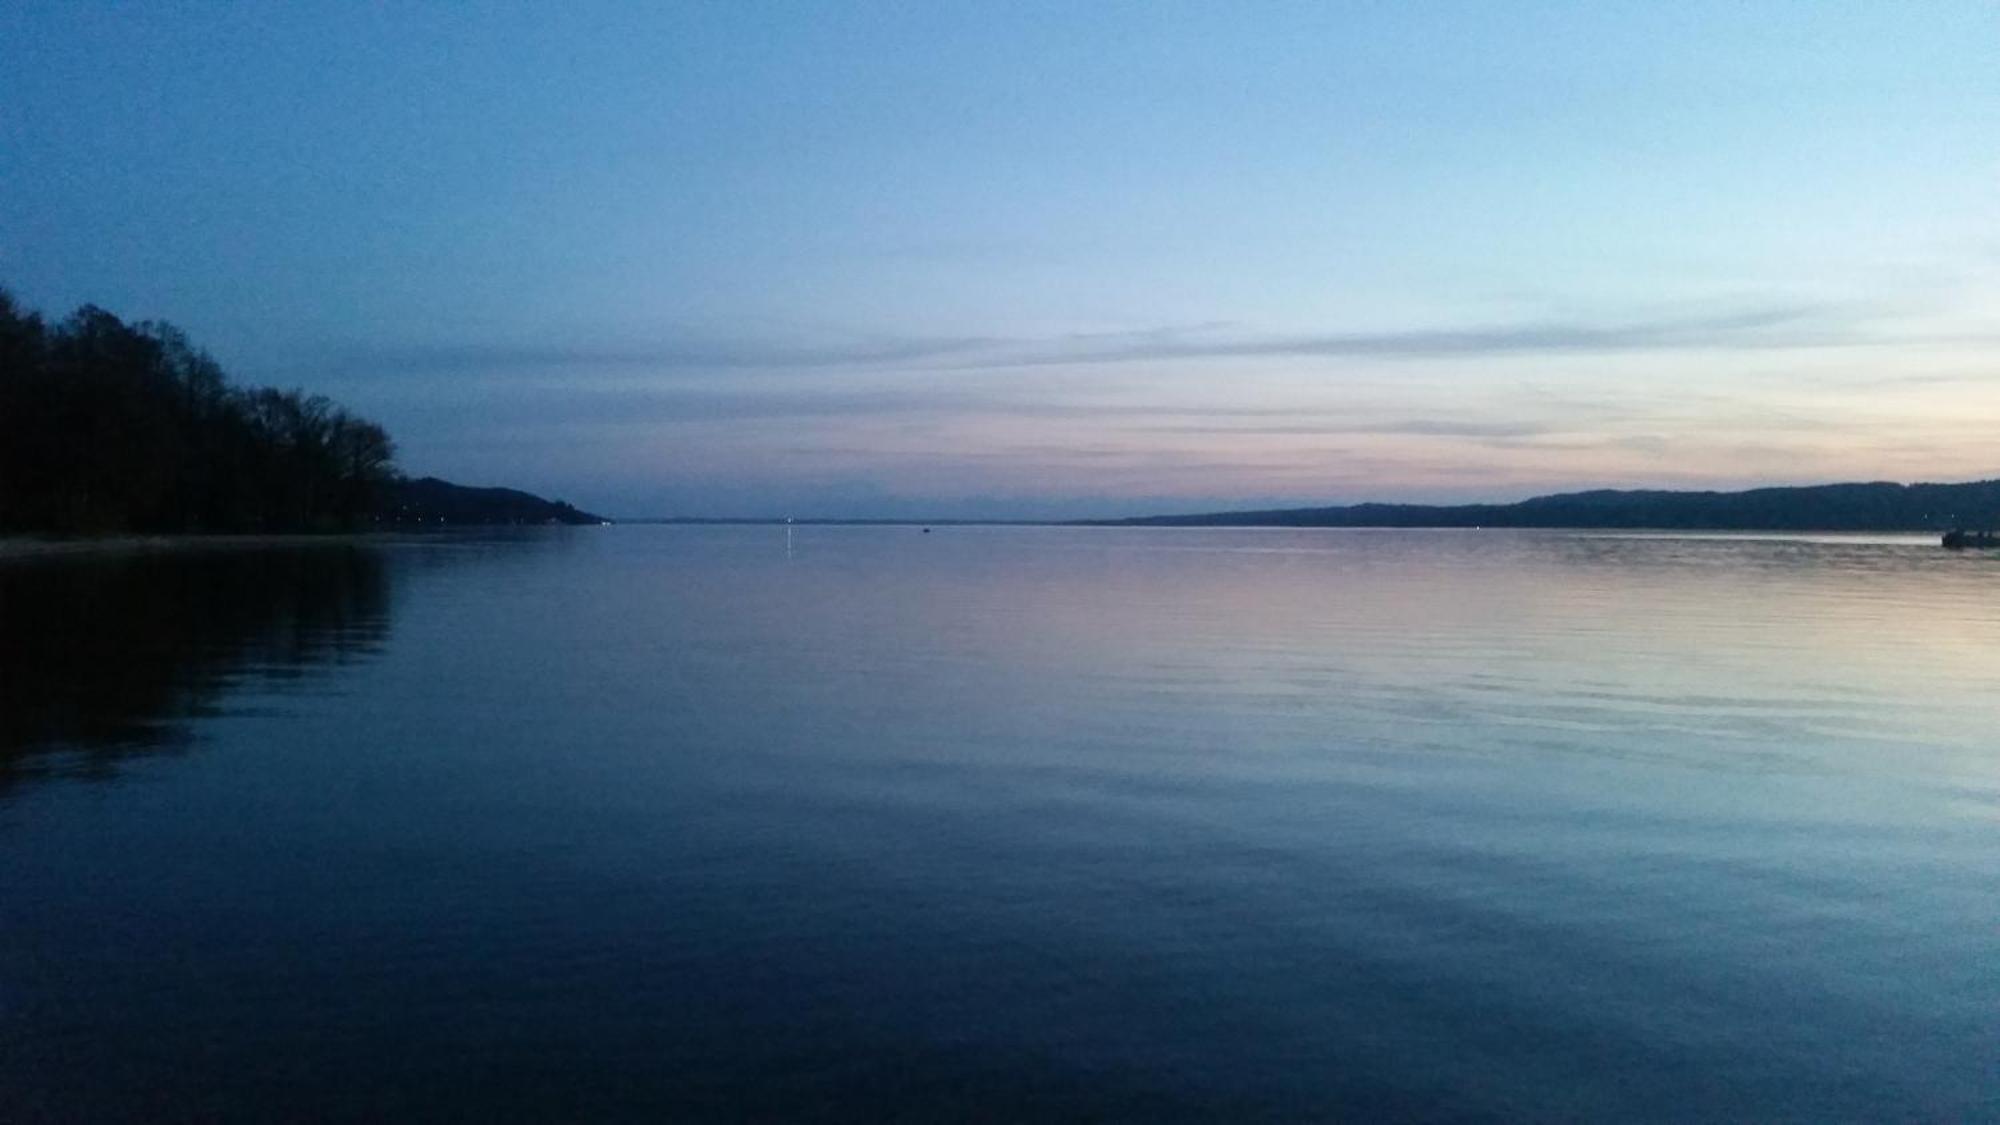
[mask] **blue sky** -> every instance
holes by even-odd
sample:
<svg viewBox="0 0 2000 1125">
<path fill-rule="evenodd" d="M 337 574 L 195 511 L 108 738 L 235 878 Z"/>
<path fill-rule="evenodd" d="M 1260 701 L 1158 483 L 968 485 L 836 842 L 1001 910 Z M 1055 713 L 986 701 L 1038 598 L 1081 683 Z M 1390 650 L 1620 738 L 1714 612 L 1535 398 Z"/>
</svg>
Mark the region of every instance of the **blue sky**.
<svg viewBox="0 0 2000 1125">
<path fill-rule="evenodd" d="M 86 302 L 182 325 L 239 379 L 323 390 L 391 428 L 408 471 L 531 488 L 615 514 L 1058 516 L 1360 500 L 1505 499 L 1577 486 L 1734 486 L 1836 479 L 1960 479 L 2000 473 L 2000 4 L 1220 4 L 8 5 L 0 9 L 0 285 L 52 313 Z"/>
</svg>

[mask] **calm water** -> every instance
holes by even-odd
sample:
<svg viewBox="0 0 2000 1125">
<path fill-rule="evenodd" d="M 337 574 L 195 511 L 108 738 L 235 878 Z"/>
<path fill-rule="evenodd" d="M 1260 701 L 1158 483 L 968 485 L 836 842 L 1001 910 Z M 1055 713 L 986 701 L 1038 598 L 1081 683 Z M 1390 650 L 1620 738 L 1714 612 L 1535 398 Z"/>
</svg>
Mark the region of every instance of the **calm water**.
<svg viewBox="0 0 2000 1125">
<path fill-rule="evenodd" d="M 1327 1119 L 2000 1118 L 2000 555 L 1953 555 L 1921 541 L 1601 537 L 1532 533 L 798 528 L 789 554 L 783 528 L 618 527 L 402 544 L 0 562 L 0 1119 Z"/>
</svg>

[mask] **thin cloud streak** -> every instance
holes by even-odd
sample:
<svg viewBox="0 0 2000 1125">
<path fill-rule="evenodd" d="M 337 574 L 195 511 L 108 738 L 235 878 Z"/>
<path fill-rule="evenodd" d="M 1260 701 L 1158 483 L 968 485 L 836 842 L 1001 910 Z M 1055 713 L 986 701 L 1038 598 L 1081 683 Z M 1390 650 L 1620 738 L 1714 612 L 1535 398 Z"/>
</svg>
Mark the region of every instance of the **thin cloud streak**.
<svg viewBox="0 0 2000 1125">
<path fill-rule="evenodd" d="M 636 368 L 660 373 L 683 372 L 814 370 L 843 368 L 981 370 L 1013 367 L 1114 365 L 1148 361 L 1299 358 L 1452 359 L 1550 354 L 1617 353 L 1718 349 L 1761 350 L 1877 345 L 1883 341 L 1857 334 L 1859 319 L 1852 308 L 1794 304 L 1758 306 L 1711 314 L 1597 321 L 1560 320 L 1377 332 L 1302 334 L 1222 334 L 1217 325 L 1069 335 L 1044 339 L 973 336 L 888 338 L 879 336 L 807 343 L 698 339 L 620 346 L 573 345 L 431 344 L 346 351 L 336 363 L 347 373 L 503 373 L 574 369 Z"/>
<path fill-rule="evenodd" d="M 1536 423 L 1488 423 L 1425 419 L 1387 419 L 1378 422 L 1330 421 L 1319 423 L 1305 421 L 1282 424 L 1256 424 L 1237 426 L 1210 424 L 1168 424 L 1125 427 L 1130 431 L 1146 433 L 1209 436 L 1309 436 L 1367 434 L 1429 437 L 1502 438 L 1526 438 L 1559 431 L 1558 427 Z M 1218 411 L 1199 415 L 1213 422 L 1225 419 L 1234 412 Z M 1278 412 L 1292 418 L 1310 417 L 1310 412 L 1293 410 Z M 1171 412 L 1132 411 L 1151 415 Z"/>
<path fill-rule="evenodd" d="M 347 350 L 338 361 L 345 368 L 434 373 L 527 371 L 574 367 L 704 371 L 754 369 L 828 368 L 863 365 L 895 365 L 965 354 L 999 343 L 986 337 L 871 340 L 822 345 L 787 345 L 740 341 L 679 341 L 624 347 L 484 344 L 428 344 L 394 348 Z"/>
<path fill-rule="evenodd" d="M 1817 347 L 1853 341 L 1851 333 L 1826 327 L 1824 307 L 1795 305 L 1754 308 L 1720 315 L 1597 323 L 1550 321 L 1506 325 L 1368 333 L 1249 337 L 1229 339 L 1176 339 L 1147 334 L 1107 347 L 1060 349 L 1016 361 L 1033 364 L 1119 363 L 1146 360 L 1299 357 L 1412 359 L 1505 356 L 1527 354 L 1749 348 Z"/>
<path fill-rule="evenodd" d="M 1190 432 L 1245 432 L 1264 420 L 1311 418 L 1317 413 L 1293 408 L 1158 406 L 1124 403 L 1038 401 L 937 387 L 906 390 L 800 393 L 781 391 L 666 388 L 655 389 L 571 392 L 556 388 L 538 388 L 527 394 L 495 395 L 453 412 L 456 418 L 477 421 L 537 420 L 639 426 L 692 426 L 762 421 L 902 418 L 933 420 L 974 417 L 1114 423 L 1127 419 L 1156 420 L 1164 426 L 1183 419 Z M 1238 421 L 1250 424 L 1242 427 L 1228 425 Z"/>
</svg>

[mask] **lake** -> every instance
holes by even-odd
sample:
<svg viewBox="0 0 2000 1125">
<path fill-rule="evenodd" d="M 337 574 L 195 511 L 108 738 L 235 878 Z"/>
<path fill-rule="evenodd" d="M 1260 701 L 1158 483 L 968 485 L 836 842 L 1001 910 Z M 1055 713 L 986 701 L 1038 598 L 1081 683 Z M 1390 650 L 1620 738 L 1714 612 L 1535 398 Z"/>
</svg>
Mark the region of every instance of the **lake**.
<svg viewBox="0 0 2000 1125">
<path fill-rule="evenodd" d="M 191 549 L 0 561 L 0 1120 L 609 1120 L 1994 1119 L 2000 1103 L 2000 554 L 1944 552 L 1929 538 L 1625 536 L 1528 532 L 621 526 L 270 548 Z"/>
</svg>

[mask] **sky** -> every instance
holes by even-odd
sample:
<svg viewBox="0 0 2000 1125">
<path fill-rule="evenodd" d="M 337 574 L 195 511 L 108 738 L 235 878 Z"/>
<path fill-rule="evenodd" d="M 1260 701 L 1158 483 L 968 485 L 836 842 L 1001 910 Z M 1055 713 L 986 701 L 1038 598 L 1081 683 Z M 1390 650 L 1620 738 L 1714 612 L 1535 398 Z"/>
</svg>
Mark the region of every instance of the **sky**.
<svg viewBox="0 0 2000 1125">
<path fill-rule="evenodd" d="M 239 381 L 320 391 L 389 428 L 406 472 L 525 488 L 617 516 L 1080 517 L 1349 502 L 1502 500 L 1585 487 L 1719 488 L 1842 480 L 1955 480 L 2000 476 L 2000 3 L 1096 3 L 46 4 L 0 4 L 0 286 L 53 316 L 85 303 L 181 326 Z"/>
</svg>

